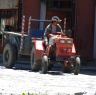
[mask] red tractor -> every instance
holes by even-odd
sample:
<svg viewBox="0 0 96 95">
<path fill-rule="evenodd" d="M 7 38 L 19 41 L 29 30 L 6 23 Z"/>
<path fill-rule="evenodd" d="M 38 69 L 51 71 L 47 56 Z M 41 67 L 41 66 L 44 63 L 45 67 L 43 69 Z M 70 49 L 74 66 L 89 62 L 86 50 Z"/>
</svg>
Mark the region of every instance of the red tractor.
<svg viewBox="0 0 96 95">
<path fill-rule="evenodd" d="M 72 38 L 67 36 L 63 34 L 58 31 L 57 33 L 53 34 L 54 40 L 53 39 L 53 44 L 51 45 L 47 44 L 46 46 L 46 44 L 44 40 L 44 39 L 36 37 L 33 36 L 32 39 L 32 43 L 31 58 L 31 65 L 32 71 L 39 71 L 41 68 L 41 71 L 43 74 L 48 73 L 46 72 L 52 68 L 54 64 L 59 63 L 63 64 L 63 71 L 66 72 L 71 72 L 75 74 L 76 75 L 78 75 L 80 70 L 80 56 L 77 55 L 75 48 L 74 42 Z M 30 27 L 30 23 L 34 21 L 37 22 L 44 22 L 48 21 L 49 22 L 48 20 L 39 20 L 31 19 L 30 17 L 29 24 Z M 64 30 L 66 30 L 66 18 L 64 21 Z M 51 34 L 48 34 L 50 40 L 50 37 L 52 37 Z M 41 33 L 39 32 L 37 33 L 35 34 L 37 34 Z"/>
<path fill-rule="evenodd" d="M 73 39 L 67 36 L 63 35 L 62 34 L 58 32 L 59 33 L 54 34 L 55 38 L 53 42 L 53 45 L 47 45 L 46 47 L 44 40 L 36 38 L 32 40 L 32 44 L 33 42 L 32 46 L 31 59 L 31 63 L 32 69 L 33 71 L 37 71 L 41 69 L 41 71 L 43 74 L 47 73 L 47 71 L 51 69 L 54 64 L 59 63 L 63 64 L 63 69 L 64 67 L 63 71 L 66 72 L 74 73 L 74 75 L 78 75 L 80 70 L 80 58 L 77 54 L 76 56 L 76 52 L 75 47 Z"/>
</svg>

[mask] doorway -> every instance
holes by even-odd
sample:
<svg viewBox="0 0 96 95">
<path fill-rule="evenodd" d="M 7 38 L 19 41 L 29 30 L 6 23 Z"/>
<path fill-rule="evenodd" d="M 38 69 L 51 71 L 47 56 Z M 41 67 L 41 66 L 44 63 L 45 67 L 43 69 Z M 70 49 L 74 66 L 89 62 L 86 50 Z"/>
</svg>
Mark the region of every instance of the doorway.
<svg viewBox="0 0 96 95">
<path fill-rule="evenodd" d="M 66 30 L 71 29 L 73 31 L 72 34 L 74 32 L 75 20 L 75 0 L 47 0 L 46 3 L 46 11 L 47 9 L 46 13 L 46 17 L 47 19 L 51 19 L 51 17 L 55 15 L 60 17 L 60 19 L 62 19 L 61 25 L 63 30 L 64 28 L 64 18 L 68 19 L 66 21 Z"/>
<path fill-rule="evenodd" d="M 94 24 L 95 22 L 94 27 L 94 45 L 93 56 L 95 60 L 96 58 L 96 5 L 95 7 L 95 14 L 94 18 L 95 16 L 94 21 L 95 21 Z"/>
</svg>

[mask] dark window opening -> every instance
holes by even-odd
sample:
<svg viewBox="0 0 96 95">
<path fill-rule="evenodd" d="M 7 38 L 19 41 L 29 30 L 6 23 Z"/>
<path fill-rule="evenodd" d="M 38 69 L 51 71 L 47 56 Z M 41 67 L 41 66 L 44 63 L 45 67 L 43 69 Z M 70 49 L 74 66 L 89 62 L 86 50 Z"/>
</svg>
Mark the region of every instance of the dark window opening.
<svg viewBox="0 0 96 95">
<path fill-rule="evenodd" d="M 50 19 L 54 14 L 58 16 L 62 19 L 61 25 L 63 26 L 64 22 L 63 24 L 63 19 L 66 18 L 67 19 L 66 22 L 67 20 L 66 24 L 67 22 L 66 27 L 67 30 L 71 29 L 72 31 L 72 36 L 74 36 L 75 26 L 76 26 L 75 23 L 75 19 L 76 21 L 75 16 L 75 0 L 46 0 L 46 4 L 47 8 L 46 6 L 48 12 L 47 13 L 47 18 L 49 18 Z"/>
<path fill-rule="evenodd" d="M 6 4 L 4 10 L 1 6 L 0 11 L 0 30 L 13 31 L 17 31 L 15 32 L 19 31 L 17 32 L 21 31 L 21 29 L 22 25 L 21 27 L 22 21 L 22 1 L 24 0 L 17 0 L 17 2 L 13 2 L 17 4 L 13 4 L 17 6 L 12 8 L 6 8 L 8 7 L 7 4 L 8 6 L 7 2 L 8 3 L 6 0 Z M 11 6 L 11 1 L 10 4 Z"/>
<path fill-rule="evenodd" d="M 2 30 L 2 28 L 5 28 L 5 30 L 8 29 L 9 31 L 9 27 L 11 31 L 16 30 L 17 26 L 17 16 L 18 12 L 17 14 L 18 11 L 15 9 L 0 9 L 0 30 Z"/>
<path fill-rule="evenodd" d="M 71 10 L 72 6 L 72 0 L 47 0 L 47 8 L 50 9 L 60 9 L 58 10 L 64 9 L 62 10 L 66 9 L 69 9 L 70 8 Z"/>
</svg>

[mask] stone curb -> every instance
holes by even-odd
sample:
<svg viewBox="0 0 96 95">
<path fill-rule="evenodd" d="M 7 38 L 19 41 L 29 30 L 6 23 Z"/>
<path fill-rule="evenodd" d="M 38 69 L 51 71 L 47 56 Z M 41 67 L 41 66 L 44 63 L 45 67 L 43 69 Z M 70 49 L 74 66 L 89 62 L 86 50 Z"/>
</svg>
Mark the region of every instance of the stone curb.
<svg viewBox="0 0 96 95">
<path fill-rule="evenodd" d="M 85 67 L 81 67 L 80 70 L 92 71 L 96 72 L 96 67 L 91 66 L 93 67 L 90 66 L 88 67 L 89 66 L 83 66 Z"/>
</svg>

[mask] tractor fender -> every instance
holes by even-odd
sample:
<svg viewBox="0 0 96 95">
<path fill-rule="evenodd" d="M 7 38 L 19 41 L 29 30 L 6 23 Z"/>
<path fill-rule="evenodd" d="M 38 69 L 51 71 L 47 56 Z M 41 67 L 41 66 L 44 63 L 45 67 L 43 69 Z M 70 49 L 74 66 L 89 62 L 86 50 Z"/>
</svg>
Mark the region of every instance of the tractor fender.
<svg viewBox="0 0 96 95">
<path fill-rule="evenodd" d="M 40 58 L 41 60 L 44 54 L 44 41 L 42 40 L 33 40 L 32 44 L 33 42 L 32 47 L 34 44 L 34 46 L 36 50 L 36 57 L 39 61 Z"/>
<path fill-rule="evenodd" d="M 72 46 L 72 53 L 75 54 L 76 54 L 76 49 L 74 43 Z"/>
</svg>

